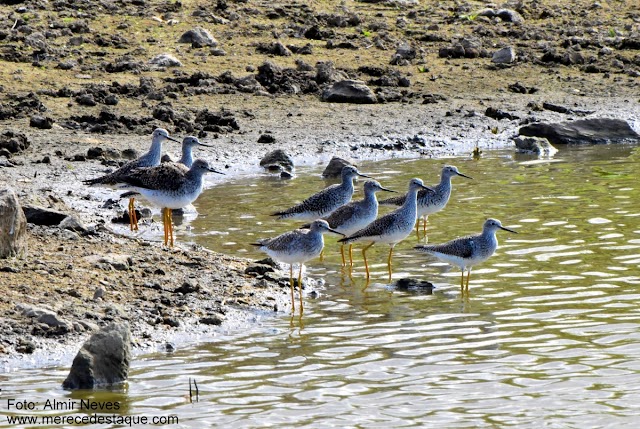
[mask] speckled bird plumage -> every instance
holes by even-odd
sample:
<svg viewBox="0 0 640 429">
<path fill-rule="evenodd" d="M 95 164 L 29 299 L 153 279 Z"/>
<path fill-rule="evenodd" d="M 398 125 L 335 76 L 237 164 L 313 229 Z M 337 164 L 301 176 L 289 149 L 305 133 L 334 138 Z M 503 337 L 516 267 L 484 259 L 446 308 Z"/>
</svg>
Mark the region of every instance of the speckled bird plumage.
<svg viewBox="0 0 640 429">
<path fill-rule="evenodd" d="M 410 234 L 416 221 L 417 213 L 417 203 L 416 199 L 418 191 L 425 188 L 423 184 L 422 180 L 415 178 L 410 181 L 408 195 L 403 205 L 399 208 L 375 220 L 365 227 L 349 236 L 339 240 L 339 242 L 348 243 L 362 241 L 379 242 L 393 244 L 400 242 Z"/>
<path fill-rule="evenodd" d="M 462 270 L 468 269 L 477 264 L 485 261 L 493 255 L 498 246 L 496 231 L 500 229 L 515 233 L 513 230 L 503 227 L 499 220 L 493 219 L 487 219 L 483 226 L 483 230 L 481 234 L 471 235 L 458 238 L 442 244 L 428 245 L 420 245 L 415 247 L 416 250 L 430 254 L 450 264 L 458 267 Z"/>
<path fill-rule="evenodd" d="M 354 191 L 353 180 L 356 176 L 369 177 L 358 172 L 356 168 L 352 166 L 345 166 L 342 170 L 341 176 L 342 180 L 340 184 L 334 184 L 311 196 L 299 204 L 286 210 L 273 213 L 272 216 L 278 216 L 279 219 L 292 218 L 290 219 L 310 220 L 324 217 L 329 215 L 338 208 L 348 203 L 351 199 Z"/>
<path fill-rule="evenodd" d="M 431 190 L 424 189 L 419 191 L 417 197 L 417 217 L 426 216 L 437 212 L 443 209 L 447 204 L 450 198 L 452 187 L 451 178 L 458 175 L 469 178 L 471 177 L 461 174 L 455 166 L 445 165 L 442 170 L 440 182 Z M 380 205 L 401 205 L 405 202 L 406 194 L 401 196 L 391 198 L 380 201 Z"/>
<path fill-rule="evenodd" d="M 148 152 L 135 160 L 131 161 L 109 174 L 96 178 L 83 181 L 84 184 L 91 185 L 108 185 L 112 186 L 121 182 L 123 177 L 130 175 L 135 169 L 158 166 L 160 163 L 162 152 L 162 144 L 164 140 L 179 141 L 169 136 L 170 135 L 165 129 L 159 128 L 154 130 L 152 137 L 152 143 Z"/>
</svg>

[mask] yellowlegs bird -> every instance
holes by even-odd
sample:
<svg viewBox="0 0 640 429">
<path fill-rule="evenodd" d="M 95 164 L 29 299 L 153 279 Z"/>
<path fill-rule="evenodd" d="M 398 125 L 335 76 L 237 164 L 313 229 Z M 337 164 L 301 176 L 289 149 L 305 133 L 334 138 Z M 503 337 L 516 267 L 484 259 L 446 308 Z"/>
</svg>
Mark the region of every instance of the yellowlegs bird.
<svg viewBox="0 0 640 429">
<path fill-rule="evenodd" d="M 299 204 L 286 210 L 273 213 L 272 216 L 278 216 L 279 220 L 287 218 L 303 220 L 312 220 L 329 215 L 338 208 L 348 203 L 351 199 L 354 191 L 353 180 L 356 176 L 369 178 L 371 177 L 360 173 L 354 166 L 344 166 L 341 173 L 342 182 L 339 184 L 334 184 L 311 196 Z"/>
<path fill-rule="evenodd" d="M 330 227 L 346 236 L 348 236 L 358 231 L 368 225 L 376 219 L 378 212 L 378 202 L 376 196 L 377 191 L 397 192 L 381 186 L 379 182 L 372 180 L 367 180 L 364 185 L 364 199 L 352 202 L 340 207 L 324 219 L 329 223 Z M 346 265 L 344 250 L 345 243 L 341 245 L 342 266 Z M 352 251 L 352 244 L 349 244 L 349 253 L 350 265 L 353 266 Z"/>
<path fill-rule="evenodd" d="M 152 204 L 162 208 L 164 229 L 164 244 L 173 246 L 172 210 L 187 206 L 197 199 L 203 189 L 203 174 L 210 172 L 224 174 L 210 167 L 207 161 L 200 159 L 196 159 L 189 170 L 182 166 L 172 163 L 164 163 L 156 167 L 140 168 L 133 171 L 129 174 L 120 178 L 120 187 L 128 189 L 141 195 Z"/>
<path fill-rule="evenodd" d="M 370 274 L 366 257 L 366 251 L 377 242 L 390 244 L 390 249 L 388 259 L 389 281 L 391 281 L 392 271 L 392 255 L 394 246 L 408 236 L 411 232 L 416 221 L 417 213 L 417 194 L 419 190 L 423 189 L 427 190 L 431 189 L 423 184 L 422 180 L 414 178 L 409 181 L 409 189 L 403 205 L 399 208 L 375 220 L 367 226 L 351 235 L 337 241 L 346 244 L 360 241 L 371 242 L 362 251 L 367 278 L 369 278 Z"/>
<path fill-rule="evenodd" d="M 423 190 L 419 191 L 417 196 L 418 208 L 417 216 L 418 220 L 416 224 L 416 234 L 418 234 L 419 228 L 419 219 L 423 217 L 423 232 L 426 234 L 428 216 L 444 209 L 450 198 L 452 187 L 451 182 L 451 178 L 455 176 L 460 176 L 471 179 L 473 178 L 459 172 L 455 166 L 445 165 L 442 169 L 440 183 L 431 190 Z M 399 196 L 380 201 L 380 205 L 403 205 L 406 195 Z"/>
<path fill-rule="evenodd" d="M 271 257 L 276 260 L 285 263 L 290 264 L 290 281 L 292 313 L 295 309 L 293 273 L 293 264 L 299 264 L 298 284 L 300 289 L 300 311 L 301 315 L 303 311 L 302 294 L 302 267 L 303 263 L 318 256 L 322 252 L 324 245 L 323 233 L 330 232 L 340 235 L 344 235 L 343 234 L 331 228 L 325 220 L 318 219 L 310 224 L 310 229 L 299 229 L 284 233 L 274 238 L 263 240 L 257 243 L 252 243 Z"/>
<path fill-rule="evenodd" d="M 197 146 L 210 147 L 212 146 L 201 143 L 197 137 L 193 136 L 188 136 L 183 139 L 182 144 L 182 154 L 178 164 L 181 164 L 187 167 L 187 169 L 191 167 L 193 163 L 193 148 Z"/>
<path fill-rule="evenodd" d="M 153 167 L 160 164 L 162 152 L 162 143 L 166 140 L 178 141 L 177 139 L 170 137 L 168 131 L 161 128 L 156 128 L 152 134 L 152 143 L 148 152 L 142 156 L 125 164 L 113 172 L 104 176 L 92 179 L 84 180 L 83 183 L 87 185 L 109 185 L 113 186 L 122 181 L 122 178 L 128 175 L 134 170 L 138 168 Z M 130 227 L 132 231 L 138 229 L 137 221 L 135 213 L 135 198 L 132 196 L 129 200 L 129 211 Z"/>
<path fill-rule="evenodd" d="M 442 244 L 432 245 L 421 245 L 414 247 L 419 251 L 428 253 L 444 261 L 461 269 L 461 292 L 468 291 L 470 274 L 472 266 L 477 264 L 483 262 L 493 255 L 498 245 L 496 234 L 497 230 L 500 229 L 514 233 L 518 233 L 516 231 L 503 227 L 500 221 L 492 218 L 485 220 L 482 233 L 477 235 L 472 235 L 458 238 Z M 468 271 L 465 289 L 464 276 L 465 269 Z"/>
</svg>

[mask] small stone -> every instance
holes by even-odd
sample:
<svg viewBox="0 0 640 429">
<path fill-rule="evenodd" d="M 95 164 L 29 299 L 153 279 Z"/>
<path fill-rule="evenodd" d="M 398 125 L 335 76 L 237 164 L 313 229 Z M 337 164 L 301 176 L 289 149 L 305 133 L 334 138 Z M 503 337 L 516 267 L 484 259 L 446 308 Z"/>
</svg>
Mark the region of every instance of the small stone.
<svg viewBox="0 0 640 429">
<path fill-rule="evenodd" d="M 169 54 L 166 53 L 157 55 L 150 60 L 149 63 L 160 67 L 182 67 L 183 64 L 176 58 Z"/>
<path fill-rule="evenodd" d="M 53 119 L 49 117 L 39 115 L 35 115 L 30 118 L 30 127 L 32 127 L 40 129 L 51 129 L 53 126 Z"/>
<path fill-rule="evenodd" d="M 218 45 L 218 43 L 208 30 L 200 27 L 195 27 L 195 28 L 186 32 L 182 34 L 177 43 L 191 43 L 195 47 L 200 47 L 209 46 L 214 47 Z"/>
<path fill-rule="evenodd" d="M 267 133 L 263 134 L 261 134 L 257 142 L 259 143 L 270 144 L 271 144 L 276 142 L 276 138 L 271 134 Z"/>
<path fill-rule="evenodd" d="M 492 62 L 498 64 L 509 64 L 514 62 L 517 58 L 514 50 L 512 47 L 506 47 L 495 52 L 492 58 Z"/>
</svg>

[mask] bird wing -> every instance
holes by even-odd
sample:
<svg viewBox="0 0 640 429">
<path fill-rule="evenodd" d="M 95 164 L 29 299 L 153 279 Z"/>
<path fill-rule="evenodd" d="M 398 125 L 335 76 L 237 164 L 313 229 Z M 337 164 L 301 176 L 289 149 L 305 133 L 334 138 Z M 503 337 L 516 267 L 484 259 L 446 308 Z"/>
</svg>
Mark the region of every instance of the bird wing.
<svg viewBox="0 0 640 429">
<path fill-rule="evenodd" d="M 260 241 L 261 245 L 273 251 L 285 251 L 290 250 L 290 243 L 295 240 L 297 240 L 300 236 L 305 234 L 308 230 L 304 231 L 299 229 L 284 233 L 276 237 Z"/>
<path fill-rule="evenodd" d="M 326 206 L 327 200 L 326 195 L 331 192 L 331 190 L 341 185 L 332 185 L 313 195 L 308 198 L 301 203 L 286 210 L 278 212 L 273 213 L 274 216 L 283 216 L 306 212 L 306 211 L 317 212 L 322 210 L 322 208 Z"/>
<path fill-rule="evenodd" d="M 339 227 L 352 218 L 356 211 L 357 207 L 355 203 L 351 203 L 346 205 L 342 206 L 337 209 L 330 215 L 324 219 L 329 223 L 330 227 L 334 229 Z"/>
<path fill-rule="evenodd" d="M 122 178 L 128 176 L 134 170 L 140 167 L 140 160 L 136 159 L 125 164 L 113 172 L 103 176 L 92 179 L 84 180 L 83 183 L 87 185 L 95 185 L 99 184 L 108 185 L 115 185 L 122 182 Z"/>
<path fill-rule="evenodd" d="M 127 175 L 119 178 L 119 183 L 122 183 L 139 188 L 154 190 L 178 191 L 186 180 L 186 173 L 188 170 L 182 164 L 171 163 L 167 162 L 155 167 L 138 168 L 133 170 Z"/>
<path fill-rule="evenodd" d="M 348 242 L 359 239 L 365 237 L 372 237 L 382 235 L 389 230 L 389 225 L 393 225 L 396 223 L 396 219 L 398 215 L 397 211 L 394 211 L 379 218 L 375 220 L 365 227 L 351 235 L 338 240 L 338 242 Z"/>
<path fill-rule="evenodd" d="M 464 258 L 471 258 L 473 255 L 475 247 L 475 237 L 471 236 L 466 237 L 461 237 L 442 244 L 417 246 L 416 249 L 429 253 L 434 252 L 450 255 L 455 255 Z"/>
<path fill-rule="evenodd" d="M 379 201 L 379 204 L 387 206 L 392 205 L 400 206 L 403 205 L 406 199 L 406 194 L 398 196 L 394 197 L 393 197 Z"/>
</svg>

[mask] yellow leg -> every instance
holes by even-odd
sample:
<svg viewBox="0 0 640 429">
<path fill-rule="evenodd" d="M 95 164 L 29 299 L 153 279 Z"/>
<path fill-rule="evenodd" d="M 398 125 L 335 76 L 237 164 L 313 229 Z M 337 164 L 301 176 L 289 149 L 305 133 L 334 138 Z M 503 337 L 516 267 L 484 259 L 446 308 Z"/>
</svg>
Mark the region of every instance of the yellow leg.
<svg viewBox="0 0 640 429">
<path fill-rule="evenodd" d="M 349 256 L 350 266 L 353 267 L 353 252 L 352 254 L 353 249 L 353 245 L 351 243 L 349 246 Z"/>
<path fill-rule="evenodd" d="M 416 220 L 416 224 L 415 226 L 416 228 L 415 233 L 416 231 L 416 236 L 418 239 L 419 241 L 420 237 L 419 228 L 420 223 L 420 219 L 419 218 Z"/>
<path fill-rule="evenodd" d="M 137 231 L 138 229 L 138 225 L 135 210 L 135 199 L 130 197 L 129 202 L 129 209 L 130 227 L 131 231 Z"/>
<path fill-rule="evenodd" d="M 467 293 L 469 292 L 469 285 L 470 275 L 471 269 L 468 269 L 467 275 L 466 286 L 465 288 Z"/>
<path fill-rule="evenodd" d="M 302 279 L 302 263 L 301 263 L 299 268 L 298 285 L 300 292 L 299 291 L 300 309 L 300 314 L 301 316 L 303 312 L 303 308 Z"/>
<path fill-rule="evenodd" d="M 346 262 L 344 252 L 344 244 L 342 244 L 340 249 L 341 253 L 342 261 L 342 265 L 343 267 L 346 266 Z"/>
<path fill-rule="evenodd" d="M 392 276 L 392 255 L 394 247 L 393 244 L 390 248 L 388 259 L 388 266 L 389 278 L 389 282 L 391 282 Z"/>
<path fill-rule="evenodd" d="M 466 270 L 462 269 L 461 274 L 461 293 L 464 293 L 464 275 L 465 271 Z"/>
<path fill-rule="evenodd" d="M 173 247 L 174 243 L 173 229 L 172 214 L 173 213 L 172 209 L 168 208 L 167 207 L 168 218 L 169 222 L 168 223 L 169 230 L 170 246 Z"/>
<path fill-rule="evenodd" d="M 426 237 L 427 226 L 427 222 L 428 216 L 423 216 L 423 232 Z"/>
<path fill-rule="evenodd" d="M 295 310 L 294 288 L 293 277 L 293 266 L 291 263 L 290 268 L 290 287 L 291 297 L 292 311 L 292 315 Z"/>
<path fill-rule="evenodd" d="M 164 208 L 162 210 L 163 221 L 164 235 L 164 245 L 166 246 L 168 243 L 168 238 L 167 219 L 167 210 L 168 209 Z"/>
<path fill-rule="evenodd" d="M 370 276 L 370 271 L 369 273 L 368 263 L 366 257 L 366 252 L 372 245 L 373 247 L 374 242 L 371 242 L 371 243 L 362 249 L 363 258 L 365 265 L 366 274 L 367 280 Z"/>
<path fill-rule="evenodd" d="M 324 260 L 324 247 L 321 251 L 319 258 L 321 262 Z"/>
</svg>

